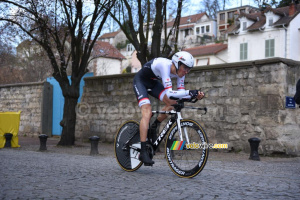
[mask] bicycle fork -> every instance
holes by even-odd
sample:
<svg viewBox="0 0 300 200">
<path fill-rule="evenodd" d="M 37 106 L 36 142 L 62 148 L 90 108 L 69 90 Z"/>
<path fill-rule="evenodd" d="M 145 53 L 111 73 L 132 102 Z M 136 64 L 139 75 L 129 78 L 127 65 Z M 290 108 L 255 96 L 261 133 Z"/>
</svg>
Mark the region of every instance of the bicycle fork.
<svg viewBox="0 0 300 200">
<path fill-rule="evenodd" d="M 177 120 L 176 118 L 178 131 L 179 133 L 180 141 L 183 141 L 183 132 L 184 132 L 185 137 L 186 141 L 186 144 L 190 144 L 190 143 L 186 127 L 183 127 L 181 130 L 181 120 L 183 119 L 180 112 L 177 112 Z M 183 128 L 183 131 L 182 130 Z"/>
</svg>

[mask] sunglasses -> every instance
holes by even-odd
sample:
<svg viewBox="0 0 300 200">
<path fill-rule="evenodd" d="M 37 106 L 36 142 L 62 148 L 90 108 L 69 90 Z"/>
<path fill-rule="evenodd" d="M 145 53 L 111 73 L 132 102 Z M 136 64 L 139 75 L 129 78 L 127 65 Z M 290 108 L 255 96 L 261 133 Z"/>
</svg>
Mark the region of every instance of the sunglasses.
<svg viewBox="0 0 300 200">
<path fill-rule="evenodd" d="M 188 72 L 192 69 L 187 66 L 183 64 L 182 65 L 185 72 Z"/>
</svg>

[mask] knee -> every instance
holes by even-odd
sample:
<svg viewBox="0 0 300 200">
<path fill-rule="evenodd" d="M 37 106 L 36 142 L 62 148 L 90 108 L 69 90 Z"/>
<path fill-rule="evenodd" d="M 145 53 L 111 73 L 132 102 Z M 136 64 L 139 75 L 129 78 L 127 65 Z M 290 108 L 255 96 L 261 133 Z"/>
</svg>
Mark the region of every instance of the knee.
<svg viewBox="0 0 300 200">
<path fill-rule="evenodd" d="M 151 105 L 149 104 L 145 105 L 143 105 L 142 108 L 142 118 L 149 120 L 150 120 L 150 119 L 152 115 Z"/>
</svg>

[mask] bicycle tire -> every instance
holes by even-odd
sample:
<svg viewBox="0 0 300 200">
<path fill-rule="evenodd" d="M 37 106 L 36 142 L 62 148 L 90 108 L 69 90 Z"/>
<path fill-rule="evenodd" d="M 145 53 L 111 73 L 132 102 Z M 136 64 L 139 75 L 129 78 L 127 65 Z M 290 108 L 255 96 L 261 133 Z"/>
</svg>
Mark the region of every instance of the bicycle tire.
<svg viewBox="0 0 300 200">
<path fill-rule="evenodd" d="M 178 128 L 175 122 L 167 134 L 167 140 L 165 148 L 165 154 L 167 162 L 173 173 L 180 177 L 185 178 L 190 178 L 194 177 L 200 173 L 203 169 L 207 161 L 208 157 L 209 149 L 207 148 L 202 148 L 196 149 L 197 145 L 188 149 L 186 145 L 182 146 L 181 150 L 172 150 L 176 148 L 174 141 L 180 141 Z M 208 144 L 208 139 L 204 130 L 196 121 L 187 119 L 183 119 L 181 121 L 182 133 L 184 128 L 186 129 L 189 137 L 190 144 Z M 183 139 L 185 139 L 185 135 L 183 132 Z"/>
<path fill-rule="evenodd" d="M 115 150 L 115 155 L 118 163 L 124 171 L 134 171 L 138 169 L 142 166 L 142 162 L 138 160 L 138 158 L 139 152 L 136 151 L 130 148 L 129 149 L 129 145 L 133 145 L 140 146 L 140 144 L 139 123 L 133 120 L 129 120 L 122 124 L 117 133 L 114 144 Z M 130 140 L 127 146 L 128 147 L 125 151 L 124 148 L 124 144 L 129 140 L 130 138 Z"/>
</svg>

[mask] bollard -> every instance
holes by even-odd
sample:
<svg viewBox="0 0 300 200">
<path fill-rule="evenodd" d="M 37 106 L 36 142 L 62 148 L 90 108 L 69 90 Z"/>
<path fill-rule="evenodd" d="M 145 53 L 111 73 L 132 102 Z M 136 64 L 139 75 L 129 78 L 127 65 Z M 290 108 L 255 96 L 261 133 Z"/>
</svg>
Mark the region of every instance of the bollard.
<svg viewBox="0 0 300 200">
<path fill-rule="evenodd" d="M 251 138 L 249 139 L 248 140 L 249 144 L 250 143 L 251 150 L 249 159 L 253 160 L 260 161 L 259 154 L 258 155 L 258 150 L 259 144 L 261 140 L 258 138 Z"/>
<path fill-rule="evenodd" d="M 40 134 L 42 135 L 39 135 L 40 143 L 40 149 L 38 150 L 43 151 L 47 150 L 46 144 L 48 136 L 44 134 Z"/>
<path fill-rule="evenodd" d="M 11 148 L 11 139 L 12 141 L 13 134 L 9 133 L 5 133 L 4 136 L 6 140 L 5 146 L 3 147 L 7 148 Z"/>
<path fill-rule="evenodd" d="M 90 155 L 95 155 L 99 154 L 98 149 L 98 143 L 100 139 L 98 136 L 93 136 L 88 139 L 91 141 L 91 150 Z"/>
</svg>

